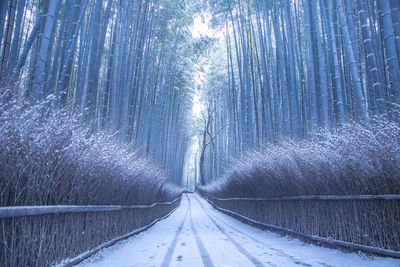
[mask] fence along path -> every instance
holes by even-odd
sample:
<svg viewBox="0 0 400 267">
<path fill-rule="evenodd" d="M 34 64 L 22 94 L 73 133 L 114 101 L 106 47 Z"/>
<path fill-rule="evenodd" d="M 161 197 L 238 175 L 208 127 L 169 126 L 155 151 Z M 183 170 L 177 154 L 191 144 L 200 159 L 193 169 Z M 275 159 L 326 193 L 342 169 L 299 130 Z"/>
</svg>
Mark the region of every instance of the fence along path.
<svg viewBox="0 0 400 267">
<path fill-rule="evenodd" d="M 181 198 L 178 198 L 174 200 L 169 202 L 156 202 L 152 204 L 148 205 L 132 205 L 128 206 L 120 205 L 59 205 L 37 206 L 14 206 L 0 207 L 0 218 L 8 218 L 28 216 L 34 216 L 48 214 L 70 213 L 93 212 L 112 211 L 116 211 L 130 209 L 147 209 L 152 208 L 159 205 L 170 205 L 174 203 Z"/>
<path fill-rule="evenodd" d="M 168 202 L 157 202 L 146 205 L 62 205 L 36 206 L 12 206 L 0 207 L 0 236 L 0 251 L 10 251 L 6 253 L 0 253 L 0 265 L 9 266 L 44 266 L 60 264 L 56 266 L 72 266 L 91 256 L 100 250 L 147 229 L 159 221 L 169 216 L 179 205 L 181 197 Z"/>
<path fill-rule="evenodd" d="M 337 240 L 330 237 L 323 237 L 304 233 L 288 228 L 264 222 L 241 214 L 242 212 L 236 212 L 229 206 L 224 208 L 221 204 L 232 202 L 236 204 L 241 202 L 248 203 L 253 201 L 256 202 L 299 201 L 311 201 L 315 200 L 320 201 L 370 201 L 400 200 L 400 195 L 396 194 L 380 195 L 313 195 L 291 196 L 278 197 L 256 198 L 246 197 L 224 198 L 219 198 L 198 190 L 201 195 L 213 206 L 220 211 L 252 225 L 271 230 L 293 235 L 314 242 L 320 243 L 331 246 L 335 246 L 347 249 L 356 250 L 374 254 L 392 257 L 396 258 L 400 258 L 400 251 L 350 242 L 341 240 Z"/>
</svg>

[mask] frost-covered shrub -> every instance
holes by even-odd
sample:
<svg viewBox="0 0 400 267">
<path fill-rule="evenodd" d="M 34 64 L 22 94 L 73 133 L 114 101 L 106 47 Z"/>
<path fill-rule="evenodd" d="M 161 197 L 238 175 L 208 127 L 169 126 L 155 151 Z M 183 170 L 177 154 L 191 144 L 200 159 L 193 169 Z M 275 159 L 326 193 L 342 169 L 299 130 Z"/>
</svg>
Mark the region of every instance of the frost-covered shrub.
<svg viewBox="0 0 400 267">
<path fill-rule="evenodd" d="M 55 108 L 55 99 L 51 96 L 41 103 L 34 106 L 18 101 L 11 91 L 2 89 L 0 98 L 0 206 L 39 205 L 64 204 L 84 205 L 95 204 L 115 204 L 130 205 L 140 203 L 150 203 L 175 199 L 181 193 L 181 189 L 167 182 L 165 173 L 149 161 L 141 157 L 130 145 L 119 142 L 110 134 L 102 132 L 91 134 L 89 130 L 83 127 L 78 116 L 71 115 L 68 110 Z"/>
<path fill-rule="evenodd" d="M 321 131 L 308 140 L 298 141 L 289 141 L 267 146 L 260 150 L 250 152 L 242 158 L 235 161 L 232 168 L 218 181 L 197 189 L 201 194 L 207 193 L 217 197 L 256 197 L 260 198 L 303 195 L 319 195 L 400 194 L 400 128 L 398 123 L 385 120 L 381 118 L 373 118 L 368 124 L 350 123 L 332 133 Z M 400 251 L 400 200 L 369 199 L 361 200 L 267 200 L 222 200 L 209 198 L 219 207 L 263 223 L 289 229 L 291 233 L 296 232 L 300 236 L 316 236 L 370 246 Z"/>
<path fill-rule="evenodd" d="M 398 123 L 381 118 L 372 118 L 369 123 L 349 123 L 338 129 L 333 134 L 322 130 L 314 134 L 311 138 L 301 141 L 287 141 L 274 145 L 268 145 L 257 151 L 248 152 L 245 156 L 233 162 L 233 167 L 215 182 L 202 188 L 210 194 L 221 197 L 242 197 L 246 196 L 261 197 L 303 195 L 356 194 L 400 194 L 400 127 Z"/>
<path fill-rule="evenodd" d="M 170 201 L 178 197 L 183 192 L 180 188 L 168 182 L 164 173 L 148 160 L 144 159 L 130 145 L 119 142 L 110 134 L 99 132 L 91 135 L 90 130 L 83 127 L 79 116 L 75 116 L 66 109 L 54 108 L 56 100 L 50 96 L 43 102 L 34 106 L 19 102 L 10 91 L 0 89 L 0 206 L 45 205 L 123 205 L 150 204 L 156 202 Z M 0 253 L 0 266 L 48 266 L 67 258 L 72 258 L 87 250 L 92 249 L 105 242 L 124 235 L 146 225 L 167 214 L 180 204 L 178 200 L 171 205 L 160 205 L 147 209 L 129 209 L 117 211 L 52 214 L 1 219 L 1 231 L 0 250 L 7 253 Z"/>
</svg>

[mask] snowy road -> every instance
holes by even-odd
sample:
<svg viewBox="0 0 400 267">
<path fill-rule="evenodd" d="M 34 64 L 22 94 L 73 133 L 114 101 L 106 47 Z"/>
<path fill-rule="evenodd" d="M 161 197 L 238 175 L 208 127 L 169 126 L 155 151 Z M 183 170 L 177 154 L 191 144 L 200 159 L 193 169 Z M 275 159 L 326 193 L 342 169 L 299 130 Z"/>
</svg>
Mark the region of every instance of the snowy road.
<svg viewBox="0 0 400 267">
<path fill-rule="evenodd" d="M 180 207 L 168 218 L 158 223 L 148 230 L 101 251 L 78 266 L 84 267 L 95 266 L 130 266 L 144 267 L 149 266 L 188 266 L 192 267 L 201 266 L 332 266 L 400 266 L 400 260 L 376 257 L 369 257 L 353 253 L 344 253 L 337 250 L 319 247 L 304 243 L 296 239 L 281 236 L 275 233 L 264 231 L 251 227 L 215 210 L 210 204 L 196 194 L 183 195 Z"/>
</svg>

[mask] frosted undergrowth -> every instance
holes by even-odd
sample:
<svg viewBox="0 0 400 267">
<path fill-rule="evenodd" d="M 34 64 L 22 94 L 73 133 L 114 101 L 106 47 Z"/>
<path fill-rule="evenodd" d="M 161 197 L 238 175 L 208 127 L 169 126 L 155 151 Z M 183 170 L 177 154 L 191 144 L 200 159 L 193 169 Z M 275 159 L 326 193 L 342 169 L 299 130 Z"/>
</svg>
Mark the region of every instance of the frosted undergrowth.
<svg viewBox="0 0 400 267">
<path fill-rule="evenodd" d="M 255 196 L 259 197 L 301 195 L 352 194 L 400 194 L 400 127 L 398 123 L 381 118 L 371 118 L 370 123 L 349 123 L 338 129 L 333 133 L 322 131 L 315 133 L 311 138 L 301 141 L 287 141 L 274 145 L 268 145 L 257 151 L 248 152 L 245 156 L 233 162 L 232 167 L 217 181 L 202 188 L 207 192 L 220 197 L 237 196 Z"/>
<path fill-rule="evenodd" d="M 117 141 L 112 135 L 102 132 L 91 135 L 89 129 L 82 127 L 78 116 L 73 116 L 65 109 L 54 108 L 55 102 L 54 97 L 49 97 L 40 104 L 33 106 L 23 103 L 19 103 L 10 91 L 2 90 L 0 97 L 0 206 L 17 205 L 83 204 L 119 204 L 126 205 L 171 200 L 181 194 L 181 189 L 167 181 L 165 173 L 149 161 L 139 156 L 131 146 Z"/>
</svg>

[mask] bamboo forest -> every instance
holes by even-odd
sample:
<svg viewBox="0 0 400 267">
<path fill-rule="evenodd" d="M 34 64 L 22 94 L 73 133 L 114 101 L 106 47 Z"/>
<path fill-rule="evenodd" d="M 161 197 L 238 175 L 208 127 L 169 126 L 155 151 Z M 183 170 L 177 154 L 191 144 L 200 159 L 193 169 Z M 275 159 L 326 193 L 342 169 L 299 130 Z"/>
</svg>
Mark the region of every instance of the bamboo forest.
<svg viewBox="0 0 400 267">
<path fill-rule="evenodd" d="M 400 266 L 400 0 L 34 0 L 0 0 L 0 266 L 296 266 Z"/>
</svg>

